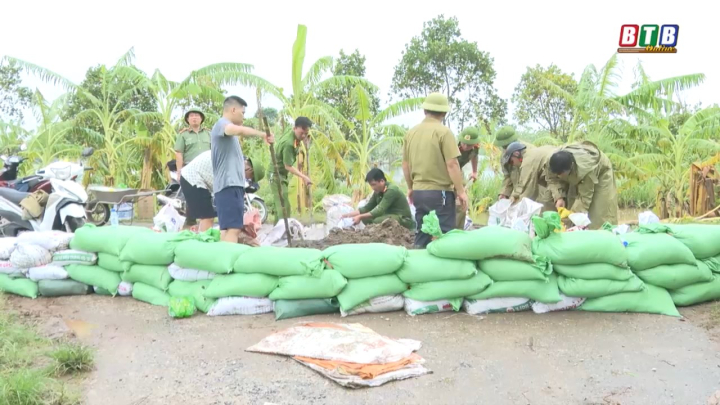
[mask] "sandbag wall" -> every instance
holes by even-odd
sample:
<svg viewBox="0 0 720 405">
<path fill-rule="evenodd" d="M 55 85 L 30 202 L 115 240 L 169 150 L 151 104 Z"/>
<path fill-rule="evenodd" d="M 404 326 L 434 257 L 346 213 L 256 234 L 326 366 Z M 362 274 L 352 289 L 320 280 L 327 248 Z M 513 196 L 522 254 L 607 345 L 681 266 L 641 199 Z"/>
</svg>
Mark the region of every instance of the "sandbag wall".
<svg viewBox="0 0 720 405">
<path fill-rule="evenodd" d="M 373 312 L 404 310 L 411 315 L 462 309 L 471 314 L 531 310 L 538 313 L 573 309 L 604 312 L 642 312 L 679 316 L 676 306 L 691 305 L 720 298 L 720 226 L 655 224 L 640 227 L 638 231 L 622 235 L 603 230 L 554 233 L 545 238 L 531 238 L 525 233 L 501 227 L 487 227 L 472 231 L 451 231 L 431 243 L 426 250 L 412 250 L 384 244 L 337 245 L 323 250 L 298 248 L 254 247 L 217 241 L 217 234 L 157 233 L 142 227 L 95 227 L 87 224 L 73 235 L 60 232 L 34 232 L 0 240 L 0 290 L 28 297 L 86 294 L 93 291 L 98 294 L 128 296 L 153 305 L 167 306 L 171 297 L 191 297 L 197 309 L 211 316 L 274 313 L 277 319 L 316 314 L 340 312 L 342 316 Z"/>
</svg>

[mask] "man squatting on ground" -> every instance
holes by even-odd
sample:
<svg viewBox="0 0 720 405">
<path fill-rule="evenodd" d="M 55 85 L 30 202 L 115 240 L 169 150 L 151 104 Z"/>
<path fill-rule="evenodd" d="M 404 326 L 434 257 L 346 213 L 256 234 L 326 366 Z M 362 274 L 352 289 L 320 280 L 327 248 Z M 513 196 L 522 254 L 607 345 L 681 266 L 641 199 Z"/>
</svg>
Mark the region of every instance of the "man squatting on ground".
<svg viewBox="0 0 720 405">
<path fill-rule="evenodd" d="M 352 217 L 355 225 L 359 224 L 361 221 L 365 224 L 378 224 L 390 218 L 395 220 L 404 227 L 411 230 L 415 229 L 415 221 L 413 220 L 409 204 L 399 187 L 388 182 L 383 171 L 378 168 L 373 168 L 366 174 L 366 181 L 374 192 L 366 205 L 351 213 L 344 214 L 341 218 L 347 218 Z"/>
</svg>

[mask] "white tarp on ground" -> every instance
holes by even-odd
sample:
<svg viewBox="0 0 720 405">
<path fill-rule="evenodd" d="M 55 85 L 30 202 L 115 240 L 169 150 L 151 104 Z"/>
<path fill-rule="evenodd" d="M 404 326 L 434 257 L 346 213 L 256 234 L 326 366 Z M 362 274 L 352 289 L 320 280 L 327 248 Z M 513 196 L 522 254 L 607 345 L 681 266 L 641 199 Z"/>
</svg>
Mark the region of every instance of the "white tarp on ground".
<svg viewBox="0 0 720 405">
<path fill-rule="evenodd" d="M 287 247 L 287 242 L 284 220 L 281 219 L 260 242 L 261 246 Z M 290 229 L 290 235 L 292 240 L 299 240 L 307 238 L 307 232 L 304 226 L 297 220 L 293 218 L 288 218 L 288 226 Z"/>
</svg>

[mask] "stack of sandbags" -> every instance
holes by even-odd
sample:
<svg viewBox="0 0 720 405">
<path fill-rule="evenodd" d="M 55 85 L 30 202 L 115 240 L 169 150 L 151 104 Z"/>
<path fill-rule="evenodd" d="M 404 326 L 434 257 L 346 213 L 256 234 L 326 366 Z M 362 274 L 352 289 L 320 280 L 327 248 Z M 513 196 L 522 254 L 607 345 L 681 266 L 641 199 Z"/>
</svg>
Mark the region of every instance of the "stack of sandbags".
<svg viewBox="0 0 720 405">
<path fill-rule="evenodd" d="M 98 261 L 96 265 L 72 264 L 65 267 L 71 279 L 93 286 L 96 293 L 104 295 L 114 295 L 118 294 L 126 296 L 132 294 L 132 283 L 123 282 L 121 278 L 125 271 L 129 269 L 130 263 L 122 262 L 119 257 L 127 243 L 136 236 L 140 235 L 153 234 L 153 231 L 147 228 L 130 226 L 97 227 L 92 224 L 87 224 L 81 228 L 76 230 L 70 245 L 71 249 L 98 254 Z"/>
<path fill-rule="evenodd" d="M 97 261 L 97 254 L 69 249 L 52 252 L 52 262 L 44 266 L 31 268 L 27 273 L 29 278 L 38 282 L 39 292 L 40 296 L 52 297 L 63 296 L 84 295 L 92 292 L 92 286 L 71 279 L 66 269 L 66 266 L 73 265 L 94 265 Z"/>
<path fill-rule="evenodd" d="M 499 226 L 489 226 L 473 231 L 452 231 L 442 236 L 428 245 L 427 251 L 434 256 L 447 259 L 477 261 L 479 272 L 466 283 L 454 281 L 458 294 L 445 298 L 465 298 L 460 302 L 468 313 L 475 314 L 502 311 L 517 311 L 530 309 L 531 299 L 547 302 L 556 302 L 560 300 L 555 279 L 551 277 L 552 269 L 547 261 L 533 257 L 531 246 L 533 242 L 527 233 Z M 408 293 L 412 293 L 419 286 L 412 286 Z M 457 311 L 457 300 L 453 306 Z M 431 294 L 422 298 L 430 298 Z"/>
<path fill-rule="evenodd" d="M 44 266 L 51 262 L 52 256 L 48 250 L 38 246 L 27 244 L 18 244 L 17 240 L 13 241 L 8 240 L 6 245 L 1 248 L 3 252 L 3 256 L 7 258 L 0 267 L 0 291 L 34 299 L 39 295 L 37 282 L 27 278 L 27 273 L 30 268 Z M 8 245 L 10 242 L 15 243 L 12 247 Z M 9 256 L 6 252 L 10 252 Z"/>
<path fill-rule="evenodd" d="M 402 267 L 408 252 L 404 247 L 378 243 L 337 245 L 321 251 L 326 264 L 326 271 L 331 270 L 336 271 L 348 281 L 342 290 L 337 296 L 337 300 L 342 314 L 348 315 L 366 312 L 389 312 L 403 309 L 403 300 L 398 296 L 408 289 L 408 285 L 399 278 L 395 273 Z"/>
<path fill-rule="evenodd" d="M 587 298 L 578 310 L 605 312 L 642 312 L 664 314 L 674 316 L 679 315 L 668 292 L 661 288 L 643 283 L 629 268 L 627 251 L 621 239 L 611 232 L 603 230 L 582 231 L 553 233 L 545 238 L 536 238 L 533 245 L 533 252 L 548 258 L 553 265 L 554 272 L 558 273 L 558 285 L 561 292 L 568 297 Z"/>
<path fill-rule="evenodd" d="M 664 276 L 662 281 L 673 283 L 675 288 L 670 290 L 670 294 L 676 306 L 687 306 L 709 301 L 720 299 L 720 226 L 714 225 L 692 224 L 664 224 L 656 223 L 641 226 L 638 230 L 639 235 L 656 237 L 669 235 L 685 246 L 696 260 L 696 267 L 684 267 L 685 271 L 671 272 L 667 270 L 656 277 Z M 687 263 L 689 255 L 685 251 L 683 257 Z M 653 283 L 647 279 L 646 283 Z"/>
</svg>

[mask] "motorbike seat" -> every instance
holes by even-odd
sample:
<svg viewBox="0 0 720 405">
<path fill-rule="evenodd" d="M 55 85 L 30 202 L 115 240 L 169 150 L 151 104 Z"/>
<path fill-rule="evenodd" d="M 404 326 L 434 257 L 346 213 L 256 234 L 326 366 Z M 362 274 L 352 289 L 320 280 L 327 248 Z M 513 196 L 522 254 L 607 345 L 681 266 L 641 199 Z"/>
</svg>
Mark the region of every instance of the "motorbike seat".
<svg viewBox="0 0 720 405">
<path fill-rule="evenodd" d="M 19 191 L 9 188 L 0 188 L 0 197 L 4 198 L 16 205 L 19 205 L 22 200 L 32 193 Z"/>
</svg>

